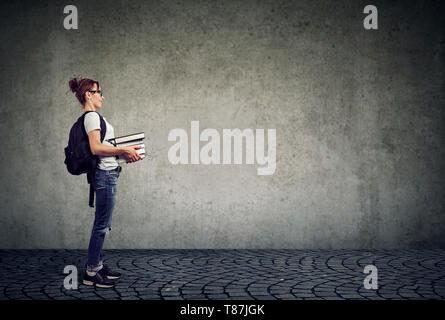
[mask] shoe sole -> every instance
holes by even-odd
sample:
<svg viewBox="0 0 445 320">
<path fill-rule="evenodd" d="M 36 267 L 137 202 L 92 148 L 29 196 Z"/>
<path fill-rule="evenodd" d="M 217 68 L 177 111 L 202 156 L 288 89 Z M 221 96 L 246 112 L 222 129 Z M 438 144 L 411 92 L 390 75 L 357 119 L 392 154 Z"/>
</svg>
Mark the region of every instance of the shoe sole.
<svg viewBox="0 0 445 320">
<path fill-rule="evenodd" d="M 96 287 L 105 288 L 111 288 L 115 286 L 113 285 L 105 285 L 96 283 L 96 285 L 94 282 L 86 280 L 83 280 L 83 284 L 90 286 L 91 286 L 95 285 Z"/>
<path fill-rule="evenodd" d="M 95 284 L 91 281 L 83 280 L 83 284 L 90 286 L 94 285 Z"/>
<path fill-rule="evenodd" d="M 114 285 L 110 285 L 96 284 L 96 287 L 105 288 L 110 288 L 114 287 Z"/>
<path fill-rule="evenodd" d="M 107 278 L 111 280 L 115 280 L 120 278 L 120 276 L 107 276 Z"/>
</svg>

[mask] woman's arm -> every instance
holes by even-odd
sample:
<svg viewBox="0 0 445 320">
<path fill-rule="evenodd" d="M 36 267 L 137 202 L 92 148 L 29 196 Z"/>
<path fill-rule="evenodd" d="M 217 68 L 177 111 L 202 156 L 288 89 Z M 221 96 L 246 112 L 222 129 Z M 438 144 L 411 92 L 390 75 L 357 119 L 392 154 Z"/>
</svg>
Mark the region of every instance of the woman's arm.
<svg viewBox="0 0 445 320">
<path fill-rule="evenodd" d="M 105 145 L 100 142 L 100 130 L 96 129 L 91 131 L 88 133 L 90 148 L 93 155 L 106 156 L 110 156 L 121 155 L 125 157 L 128 162 L 134 162 L 143 158 L 135 151 L 141 147 L 129 146 L 131 147 L 114 147 Z"/>
</svg>

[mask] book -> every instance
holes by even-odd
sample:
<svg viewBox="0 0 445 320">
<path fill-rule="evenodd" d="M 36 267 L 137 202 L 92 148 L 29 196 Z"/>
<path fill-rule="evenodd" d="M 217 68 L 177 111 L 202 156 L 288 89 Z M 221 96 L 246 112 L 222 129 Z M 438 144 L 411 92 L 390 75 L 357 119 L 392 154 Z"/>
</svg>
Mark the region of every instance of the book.
<svg viewBox="0 0 445 320">
<path fill-rule="evenodd" d="M 145 144 L 143 143 L 139 143 L 132 146 L 139 146 L 142 148 L 137 149 L 138 154 L 141 155 L 142 159 L 146 158 L 145 157 Z M 116 156 L 119 163 L 125 163 L 126 161 L 124 157 L 122 156 Z M 117 145 L 120 146 L 122 145 Z"/>
<path fill-rule="evenodd" d="M 130 142 L 131 141 L 142 140 L 146 137 L 145 136 L 144 132 L 139 132 L 141 133 L 138 133 L 122 136 L 106 140 L 114 145 L 118 145 L 124 143 Z"/>
<path fill-rule="evenodd" d="M 134 146 L 141 145 L 143 142 L 143 140 L 135 140 L 131 141 L 123 143 L 113 144 L 114 145 L 119 147 Z"/>
<path fill-rule="evenodd" d="M 145 144 L 143 141 L 145 137 L 145 136 L 144 132 L 139 132 L 141 133 L 138 133 L 122 136 L 109 139 L 107 141 L 114 145 L 116 147 L 140 146 L 141 148 L 137 149 L 138 154 L 143 158 L 145 158 Z M 126 163 L 126 159 L 123 157 L 116 156 L 118 163 Z"/>
</svg>

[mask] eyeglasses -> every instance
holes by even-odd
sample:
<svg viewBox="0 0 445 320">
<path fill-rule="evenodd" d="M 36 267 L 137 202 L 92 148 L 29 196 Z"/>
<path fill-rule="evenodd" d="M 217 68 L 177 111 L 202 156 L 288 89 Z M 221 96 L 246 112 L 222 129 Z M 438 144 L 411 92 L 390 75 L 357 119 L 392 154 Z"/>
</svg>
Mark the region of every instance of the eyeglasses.
<svg viewBox="0 0 445 320">
<path fill-rule="evenodd" d="M 101 90 L 89 90 L 89 92 L 95 93 L 99 93 L 100 96 L 103 97 L 103 94 Z"/>
</svg>

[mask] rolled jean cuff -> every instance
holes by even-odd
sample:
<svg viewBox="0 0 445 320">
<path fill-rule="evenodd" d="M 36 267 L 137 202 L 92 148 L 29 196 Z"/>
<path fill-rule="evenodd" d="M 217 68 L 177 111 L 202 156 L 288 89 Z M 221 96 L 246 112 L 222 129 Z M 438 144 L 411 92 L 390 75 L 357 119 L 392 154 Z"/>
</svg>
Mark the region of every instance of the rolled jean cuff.
<svg viewBox="0 0 445 320">
<path fill-rule="evenodd" d="M 97 272 L 102 269 L 103 265 L 102 260 L 101 262 L 100 260 L 99 265 L 95 266 L 91 266 L 87 265 L 87 271 L 92 272 Z"/>
</svg>

